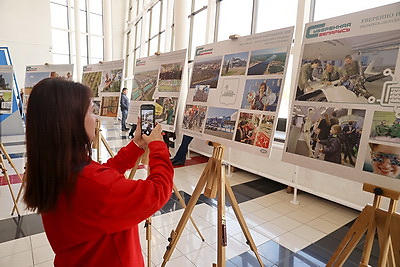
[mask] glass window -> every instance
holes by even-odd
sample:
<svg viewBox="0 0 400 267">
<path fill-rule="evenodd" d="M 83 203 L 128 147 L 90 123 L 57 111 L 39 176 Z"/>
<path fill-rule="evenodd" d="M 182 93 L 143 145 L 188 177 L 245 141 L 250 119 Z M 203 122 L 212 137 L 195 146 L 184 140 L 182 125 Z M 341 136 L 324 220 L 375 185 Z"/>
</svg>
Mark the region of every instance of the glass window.
<svg viewBox="0 0 400 267">
<path fill-rule="evenodd" d="M 141 39 L 142 25 L 142 21 L 141 18 L 135 26 L 136 31 L 135 34 L 135 49 L 139 47 L 140 47 L 141 43 Z"/>
<path fill-rule="evenodd" d="M 90 48 L 91 53 L 91 57 L 99 58 L 103 58 L 103 37 L 92 36 L 90 37 L 91 41 Z"/>
<path fill-rule="evenodd" d="M 314 21 L 316 21 L 324 19 L 338 16 L 376 7 L 381 6 L 392 3 L 399 2 L 396 0 L 381 0 L 377 1 L 373 0 L 351 0 L 353 1 L 345 0 L 335 0 L 334 5 L 333 2 L 322 0 L 315 0 Z"/>
<path fill-rule="evenodd" d="M 161 3 L 159 2 L 156 4 L 155 4 L 151 10 L 151 28 L 150 37 L 153 37 L 154 35 L 159 33 L 160 13 L 160 7 Z"/>
<path fill-rule="evenodd" d="M 52 48 L 53 53 L 64 54 L 69 54 L 69 46 L 68 31 L 52 29 L 52 44 L 53 50 Z"/>
<path fill-rule="evenodd" d="M 217 41 L 227 40 L 231 34 L 237 34 L 241 36 L 249 35 L 251 32 L 252 12 L 253 6 L 253 0 L 224 0 L 219 3 L 219 13 L 218 30 L 218 34 Z M 272 7 L 270 12 L 274 12 Z"/>
<path fill-rule="evenodd" d="M 149 51 L 149 56 L 153 56 L 157 51 L 158 53 L 158 43 L 159 39 L 158 36 L 154 38 L 149 41 L 150 42 Z"/>
<path fill-rule="evenodd" d="M 160 30 L 162 31 L 166 29 L 167 19 L 167 1 L 162 1 L 162 6 L 161 23 L 161 28 Z"/>
<path fill-rule="evenodd" d="M 208 0 L 195 0 L 194 12 L 195 11 L 196 11 L 208 5 Z"/>
<path fill-rule="evenodd" d="M 273 0 L 265 0 L 263 1 L 259 1 L 257 13 L 257 20 L 256 33 L 262 32 L 293 26 L 296 24 L 297 10 L 297 0 L 281 0 L 277 1 Z M 270 10 L 273 9 L 273 12 Z"/>
<path fill-rule="evenodd" d="M 56 3 L 61 4 L 66 6 L 67 5 L 67 1 L 65 0 L 51 0 L 51 3 Z"/>
<path fill-rule="evenodd" d="M 205 43 L 206 26 L 205 28 L 207 17 L 207 8 L 194 16 L 193 17 L 193 29 L 192 33 L 191 52 L 190 51 L 192 59 L 194 56 L 195 47 L 206 44 Z"/>
<path fill-rule="evenodd" d="M 103 33 L 102 16 L 100 15 L 89 13 L 90 25 L 90 34 L 100 35 L 104 34 Z"/>
<path fill-rule="evenodd" d="M 86 17 L 87 12 L 85 11 L 80 10 L 79 13 L 80 27 L 80 32 L 83 33 L 87 33 L 88 29 L 87 28 L 87 15 Z M 70 29 L 72 29 L 72 31 L 75 31 L 75 23 L 74 10 L 75 9 L 71 8 L 71 14 L 70 19 L 71 17 L 71 22 Z"/>
<path fill-rule="evenodd" d="M 161 33 L 160 38 L 160 47 L 159 51 L 163 53 L 165 52 L 169 52 L 166 49 L 165 45 L 166 41 L 166 35 L 165 31 Z"/>
<path fill-rule="evenodd" d="M 51 24 L 53 28 L 57 28 L 68 29 L 68 23 L 67 8 L 68 7 L 57 4 L 52 4 L 50 5 L 51 13 Z"/>
<path fill-rule="evenodd" d="M 95 13 L 99 15 L 102 15 L 103 13 L 102 0 L 89 0 L 89 6 L 90 10 L 88 10 L 92 13 Z"/>
</svg>

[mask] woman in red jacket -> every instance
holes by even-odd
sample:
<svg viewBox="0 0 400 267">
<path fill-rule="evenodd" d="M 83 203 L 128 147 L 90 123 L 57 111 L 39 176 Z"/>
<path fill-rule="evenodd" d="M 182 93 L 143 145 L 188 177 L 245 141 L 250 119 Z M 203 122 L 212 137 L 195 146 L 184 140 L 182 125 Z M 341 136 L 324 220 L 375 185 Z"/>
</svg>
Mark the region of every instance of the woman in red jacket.
<svg viewBox="0 0 400 267">
<path fill-rule="evenodd" d="M 28 166 L 24 200 L 29 210 L 36 210 L 41 214 L 46 234 L 55 255 L 54 265 L 59 266 L 144 266 L 138 231 L 138 224 L 160 209 L 170 198 L 173 185 L 173 170 L 169 157 L 169 153 L 161 134 L 161 129 L 159 124 L 149 136 L 142 135 L 139 128 L 133 140 L 114 157 L 102 165 L 91 160 L 91 144 L 95 136 L 95 118 L 92 112 L 91 90 L 82 84 L 56 78 L 43 80 L 35 85 L 30 96 L 27 112 L 26 131 L 27 155 Z M 131 180 L 125 179 L 124 173 L 134 166 L 135 162 L 143 154 L 145 146 L 149 148 L 149 163 L 150 173 L 146 180 Z"/>
</svg>

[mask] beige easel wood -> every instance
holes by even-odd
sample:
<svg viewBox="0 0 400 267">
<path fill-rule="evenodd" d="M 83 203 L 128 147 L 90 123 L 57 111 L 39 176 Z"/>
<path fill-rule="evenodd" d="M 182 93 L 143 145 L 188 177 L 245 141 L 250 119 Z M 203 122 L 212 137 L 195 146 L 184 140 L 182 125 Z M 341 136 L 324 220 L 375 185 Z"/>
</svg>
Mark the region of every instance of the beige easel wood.
<svg viewBox="0 0 400 267">
<path fill-rule="evenodd" d="M 11 215 L 13 215 L 15 209 L 17 212 L 18 216 L 20 216 L 19 210 L 17 205 L 18 201 L 18 196 L 16 199 L 12 189 L 10 180 L 5 164 L 3 157 L 4 154 L 4 156 L 7 160 L 9 164 L 14 170 L 20 179 L 22 183 L 23 183 L 23 180 L 12 161 L 11 158 L 5 149 L 5 148 L 2 142 L 0 142 L 0 168 L 7 182 L 8 187 L 14 204 L 13 211 L 12 209 Z M 23 184 L 21 185 L 18 195 L 19 197 Z"/>
<path fill-rule="evenodd" d="M 147 246 L 148 250 L 147 257 L 147 266 L 151 266 L 151 225 L 152 221 L 150 216 L 145 222 L 146 234 Z M 136 162 L 129 175 L 128 179 L 133 179 L 134 176 L 141 162 L 144 165 L 148 165 L 149 159 L 149 150 L 150 149 L 146 148 L 144 153 Z M 183 208 L 187 208 L 186 207 L 185 203 L 174 183 L 173 188 L 174 192 Z M 190 219 L 192 223 L 199 235 L 202 240 L 204 242 L 204 238 L 201 233 L 197 226 L 191 216 Z"/>
<path fill-rule="evenodd" d="M 222 164 L 223 148 L 218 142 L 207 141 L 208 145 L 213 147 L 213 153 L 208 162 L 195 188 L 188 204 L 177 226 L 176 230 L 172 230 L 169 240 L 170 242 L 163 257 L 163 262 L 161 266 L 165 266 L 167 262 L 170 258 L 177 244 L 191 213 L 193 210 L 204 187 L 204 195 L 210 198 L 214 198 L 218 195 L 218 225 L 217 260 L 217 264 L 214 263 L 213 266 L 223 267 L 226 266 L 226 254 L 227 238 L 225 212 L 225 188 L 229 197 L 235 214 L 238 220 L 242 230 L 246 238 L 247 243 L 255 254 L 260 265 L 260 266 L 264 266 L 258 253 L 257 248 L 252 238 L 248 228 L 228 180 L 225 178 L 225 168 Z"/>
<path fill-rule="evenodd" d="M 100 144 L 103 143 L 111 157 L 114 157 L 114 154 L 111 148 L 104 137 L 101 133 L 101 129 L 100 125 L 101 123 L 99 119 L 96 119 L 95 137 L 93 143 L 92 148 L 97 149 L 97 160 L 100 164 L 101 162 L 101 149 Z"/>
<path fill-rule="evenodd" d="M 393 266 L 400 266 L 400 214 L 396 213 L 397 202 L 400 197 L 400 192 L 380 187 L 371 184 L 363 183 L 363 190 L 367 192 L 374 193 L 374 198 L 373 205 L 367 205 L 362 211 L 359 216 L 350 229 L 327 264 L 327 266 L 342 266 L 350 255 L 364 234 L 366 233 L 366 238 L 361 259 L 359 266 L 368 266 L 375 234 L 377 231 L 380 250 L 378 262 L 378 267 Z M 380 205 L 382 196 L 390 199 L 389 207 L 387 211 L 380 209 Z"/>
</svg>

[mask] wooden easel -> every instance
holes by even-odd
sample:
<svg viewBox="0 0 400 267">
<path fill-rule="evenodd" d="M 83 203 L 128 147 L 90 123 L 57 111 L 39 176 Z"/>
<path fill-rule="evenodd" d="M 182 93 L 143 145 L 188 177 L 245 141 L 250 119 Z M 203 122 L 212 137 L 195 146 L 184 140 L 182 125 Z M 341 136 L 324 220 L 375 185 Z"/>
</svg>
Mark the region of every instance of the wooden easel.
<svg viewBox="0 0 400 267">
<path fill-rule="evenodd" d="M 18 216 L 20 216 L 19 210 L 17 205 L 20 194 L 23 187 L 23 180 L 12 161 L 11 158 L 5 149 L 5 148 L 2 142 L 0 142 L 0 167 L 1 171 L 5 178 L 7 182 L 9 189 L 14 205 L 11 215 L 13 215 L 15 209 L 17 212 Z M 8 174 L 7 171 L 3 157 L 3 154 L 7 160 L 9 164 L 14 170 L 20 179 L 22 183 L 21 187 L 19 191 L 18 196 L 19 197 L 15 198 L 11 185 L 10 179 Z"/>
<path fill-rule="evenodd" d="M 152 266 L 151 261 L 151 227 L 152 221 L 151 217 L 150 217 L 146 219 L 145 224 L 146 231 L 147 249 L 147 266 Z M 150 149 L 146 148 L 144 153 L 136 162 L 129 175 L 128 179 L 132 180 L 137 170 L 140 163 L 144 165 L 148 166 L 149 158 L 149 150 Z M 174 183 L 173 188 L 174 192 L 183 208 L 187 208 L 186 207 L 185 203 Z M 191 216 L 190 219 L 192 223 L 199 235 L 203 242 L 205 240 L 197 226 Z"/>
<path fill-rule="evenodd" d="M 102 134 L 101 135 L 101 130 L 100 125 L 101 123 L 99 119 L 96 119 L 95 138 L 93 141 L 93 143 L 92 148 L 97 149 L 97 160 L 100 164 L 101 162 L 101 148 L 100 146 L 101 142 L 103 143 L 106 148 L 108 152 L 111 157 L 114 157 L 114 154 L 111 148 L 108 144 L 106 140 Z"/>
<path fill-rule="evenodd" d="M 359 266 L 368 266 L 375 234 L 377 231 L 380 250 L 378 264 L 379 267 L 392 266 L 400 266 L 400 214 L 396 213 L 397 202 L 400 197 L 400 192 L 364 183 L 363 190 L 367 192 L 374 193 L 374 198 L 373 205 L 366 205 L 342 241 L 327 264 L 327 266 L 342 266 L 356 246 L 364 234 L 367 232 L 363 252 Z M 379 208 L 382 196 L 390 199 L 389 209 L 386 211 Z"/>
<path fill-rule="evenodd" d="M 177 226 L 176 230 L 172 230 L 169 240 L 170 242 L 163 257 L 163 262 L 161 266 L 165 266 L 167 261 L 169 260 L 177 244 L 186 224 L 204 187 L 204 195 L 210 198 L 215 198 L 218 192 L 218 221 L 217 264 L 214 263 L 213 266 L 224 267 L 226 266 L 226 257 L 225 252 L 227 244 L 227 238 L 225 212 L 225 188 L 230 199 L 233 209 L 245 236 L 248 244 L 256 256 L 260 266 L 264 266 L 260 257 L 257 251 L 257 248 L 252 238 L 231 187 L 225 176 L 225 166 L 222 165 L 223 147 L 218 143 L 210 141 L 206 141 L 208 145 L 213 147 L 213 153 L 206 166 L 196 186 L 188 204 Z"/>
</svg>

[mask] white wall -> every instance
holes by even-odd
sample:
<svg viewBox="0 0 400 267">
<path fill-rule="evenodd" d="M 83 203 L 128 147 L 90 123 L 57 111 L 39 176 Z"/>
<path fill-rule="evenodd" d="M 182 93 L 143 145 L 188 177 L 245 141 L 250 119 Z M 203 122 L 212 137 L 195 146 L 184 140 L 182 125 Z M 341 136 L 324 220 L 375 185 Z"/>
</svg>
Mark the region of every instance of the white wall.
<svg viewBox="0 0 400 267">
<path fill-rule="evenodd" d="M 26 65 L 38 65 L 46 63 L 52 63 L 51 44 L 51 26 L 50 7 L 49 0 L 37 0 L 33 1 L 19 0 L 0 0 L 0 46 L 8 47 L 10 52 L 11 58 L 16 76 L 19 89 L 24 88 L 25 72 Z"/>
</svg>

